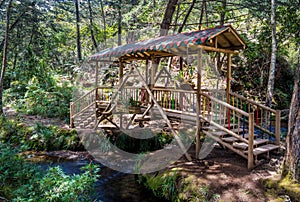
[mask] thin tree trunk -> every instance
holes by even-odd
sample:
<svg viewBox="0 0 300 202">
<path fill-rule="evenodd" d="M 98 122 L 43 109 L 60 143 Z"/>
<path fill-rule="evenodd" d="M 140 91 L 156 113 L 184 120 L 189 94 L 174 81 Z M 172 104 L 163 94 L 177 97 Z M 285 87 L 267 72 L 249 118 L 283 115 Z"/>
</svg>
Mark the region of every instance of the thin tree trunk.
<svg viewBox="0 0 300 202">
<path fill-rule="evenodd" d="M 94 49 L 98 51 L 98 46 L 94 35 L 93 26 L 93 14 L 91 6 L 90 0 L 88 0 L 89 15 L 89 19 L 90 25 L 89 23 L 90 28 L 90 32 L 92 41 L 93 43 Z"/>
<path fill-rule="evenodd" d="M 175 11 L 178 0 L 169 0 L 166 8 L 162 22 L 160 28 L 160 36 L 162 36 L 167 35 L 170 27 L 174 11 Z"/>
<path fill-rule="evenodd" d="M 201 30 L 203 18 L 204 10 L 206 2 L 206 0 L 203 0 L 202 3 L 201 10 L 201 14 L 200 15 L 198 29 Z"/>
<path fill-rule="evenodd" d="M 222 8 L 225 10 L 222 10 L 220 17 L 220 25 L 223 26 L 225 22 L 226 7 L 227 1 L 225 0 L 223 0 L 222 4 Z"/>
<path fill-rule="evenodd" d="M 15 23 L 11 23 L 13 24 L 9 27 L 9 32 L 11 32 L 16 26 L 22 18 L 27 11 L 24 11 L 24 12 L 20 14 L 14 22 Z M 4 46 L 5 38 L 1 41 L 0 47 L 0 51 L 2 51 Z"/>
<path fill-rule="evenodd" d="M 207 3 L 205 1 L 204 7 L 205 7 L 206 20 L 206 24 L 207 28 L 209 23 L 208 22 L 208 18 L 207 7 Z"/>
<path fill-rule="evenodd" d="M 103 27 L 104 31 L 103 29 L 104 35 L 104 42 L 106 48 L 106 38 L 107 40 L 106 33 L 106 20 L 104 11 L 103 2 L 104 1 L 100 0 L 101 12 L 102 13 Z"/>
<path fill-rule="evenodd" d="M 272 47 L 271 60 L 269 74 L 267 89 L 266 101 L 266 105 L 270 107 L 272 106 L 272 102 L 274 87 L 275 78 L 276 56 L 277 52 L 276 37 L 276 31 L 275 12 L 275 0 L 271 0 L 271 19 L 272 37 Z"/>
<path fill-rule="evenodd" d="M 299 184 L 300 182 L 300 147 L 299 149 L 300 141 L 300 87 L 300 48 L 298 48 L 298 62 L 297 69 L 295 73 L 294 89 L 290 107 L 289 115 L 288 130 L 287 138 L 286 139 L 287 147 L 285 159 L 285 163 L 286 167 L 284 169 L 288 172 L 283 172 L 285 173 L 289 172 L 295 181 L 296 180 Z"/>
<path fill-rule="evenodd" d="M 179 2 L 176 9 L 176 13 L 175 17 L 174 22 L 173 34 L 175 34 L 177 28 L 176 24 L 177 26 L 180 11 L 180 4 L 181 6 L 180 2 Z"/>
<path fill-rule="evenodd" d="M 76 18 L 76 23 L 77 39 L 77 55 L 78 61 L 81 61 L 82 60 L 81 45 L 80 27 L 80 23 L 79 8 L 79 4 L 78 0 L 75 0 Z"/>
<path fill-rule="evenodd" d="M 118 44 L 119 46 L 122 45 L 121 37 L 122 31 L 122 19 L 121 6 L 122 0 L 119 0 L 118 11 Z"/>
<path fill-rule="evenodd" d="M 0 84 L 0 115 L 4 114 L 3 113 L 3 89 L 4 79 L 7 63 L 7 56 L 9 41 L 9 32 L 10 16 L 10 12 L 11 8 L 12 0 L 9 0 L 8 3 L 6 11 L 6 22 L 5 39 L 3 55 L 2 67 L 1 71 Z"/>
<path fill-rule="evenodd" d="M 187 12 L 187 14 L 186 14 L 182 24 L 179 28 L 178 31 L 178 33 L 181 33 L 185 25 L 192 10 L 195 4 L 196 0 L 193 0 Z"/>
</svg>

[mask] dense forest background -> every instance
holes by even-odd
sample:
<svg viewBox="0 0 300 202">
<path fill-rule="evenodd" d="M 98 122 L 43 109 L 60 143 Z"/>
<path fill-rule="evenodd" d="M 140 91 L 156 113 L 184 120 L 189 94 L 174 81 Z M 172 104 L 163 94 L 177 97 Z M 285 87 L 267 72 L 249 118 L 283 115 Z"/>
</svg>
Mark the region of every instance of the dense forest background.
<svg viewBox="0 0 300 202">
<path fill-rule="evenodd" d="M 123 44 L 131 41 L 133 33 L 138 30 L 142 39 L 144 30 L 157 30 L 158 34 L 169 34 L 207 28 L 230 23 L 242 36 L 247 43 L 247 48 L 240 55 L 233 58 L 233 90 L 242 92 L 259 102 L 265 103 L 267 94 L 270 77 L 274 77 L 274 89 L 272 93 L 271 106 L 278 109 L 289 109 L 294 87 L 294 82 L 296 69 L 299 64 L 300 22 L 300 0 L 257 1 L 235 0 L 154 0 L 150 1 L 142 0 L 64 0 L 0 0 L 0 58 L 4 58 L 1 62 L 1 96 L 3 86 L 3 106 L 11 106 L 21 112 L 49 117 L 59 117 L 67 122 L 69 114 L 69 103 L 72 99 L 74 80 L 81 70 L 80 65 L 92 54 L 104 48 Z"/>
<path fill-rule="evenodd" d="M 235 66 L 233 70 L 233 86 L 238 86 L 237 90 L 245 91 L 259 101 L 265 101 L 272 50 L 271 1 L 217 0 L 175 0 L 171 1 L 117 0 L 105 1 L 86 0 L 66 1 L 53 0 L 45 1 L 20 1 L 12 0 L 10 9 L 9 38 L 6 69 L 4 83 L 4 105 L 11 104 L 19 109 L 28 113 L 36 113 L 48 116 L 57 116 L 67 119 L 69 102 L 72 94 L 72 79 L 80 70 L 79 66 L 85 59 L 93 53 L 104 48 L 128 42 L 133 31 L 138 30 L 141 36 L 144 30 L 158 30 L 162 28 L 169 30 L 169 34 L 174 33 L 206 28 L 224 24 L 230 24 L 241 33 L 247 44 L 247 48 L 244 52 L 234 59 Z M 277 50 L 275 85 L 273 104 L 276 108 L 287 109 L 291 98 L 293 87 L 293 77 L 297 61 L 297 55 L 299 28 L 299 1 L 295 0 L 287 1 L 276 1 L 276 28 Z M 0 5 L 1 12 L 0 17 L 0 55 L 2 59 L 5 41 L 6 13 L 9 1 L 1 0 Z"/>
</svg>

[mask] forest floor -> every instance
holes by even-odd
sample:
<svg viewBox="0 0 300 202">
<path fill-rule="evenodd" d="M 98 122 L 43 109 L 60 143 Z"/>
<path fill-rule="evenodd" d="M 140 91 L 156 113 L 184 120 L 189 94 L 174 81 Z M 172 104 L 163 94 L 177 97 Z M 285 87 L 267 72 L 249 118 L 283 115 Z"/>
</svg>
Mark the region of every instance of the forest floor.
<svg viewBox="0 0 300 202">
<path fill-rule="evenodd" d="M 191 182 L 199 185 L 208 185 L 210 193 L 219 194 L 219 201 L 243 201 L 247 202 L 266 201 L 285 201 L 286 195 L 279 196 L 283 199 L 279 200 L 273 195 L 268 193 L 262 184 L 262 180 L 269 178 L 276 178 L 283 160 L 283 150 L 281 153 L 274 155 L 268 160 L 263 160 L 262 164 L 251 171 L 247 170 L 247 161 L 229 150 L 225 150 L 217 145 L 208 156 L 203 160 L 196 160 L 192 162 L 189 162 L 183 157 L 169 167 L 168 169 L 176 168 L 176 169 L 180 170 L 180 175 L 185 178 L 192 177 Z M 52 119 L 29 115 L 19 114 L 8 108 L 5 109 L 7 116 L 14 117 L 18 117 L 24 124 L 31 126 L 38 122 L 45 125 L 53 125 L 68 129 L 68 125 L 59 119 Z M 79 152 L 70 152 L 67 151 L 63 152 L 57 152 L 57 154 L 52 152 L 50 155 L 60 155 L 66 158 L 72 158 L 77 159 L 76 155 L 88 157 L 90 155 Z M 195 149 L 193 146 L 189 151 L 194 160 Z M 73 157 L 69 157 L 70 154 Z"/>
<path fill-rule="evenodd" d="M 184 157 L 179 160 L 169 168 L 176 168 L 181 171 L 179 174 L 186 178 L 192 176 L 196 179 L 188 180 L 194 183 L 201 185 L 208 185 L 210 194 L 219 194 L 219 201 L 251 202 L 264 201 L 281 201 L 273 194 L 269 194 L 262 184 L 262 181 L 269 178 L 274 179 L 278 178 L 278 172 L 283 160 L 283 154 L 281 153 L 272 156 L 272 158 L 268 160 L 262 160 L 260 165 L 251 171 L 247 170 L 247 160 L 229 150 L 226 150 L 218 146 L 215 146 L 211 153 L 203 160 L 198 160 L 194 162 L 187 162 Z M 195 154 L 195 148 L 191 148 L 188 152 L 192 155 Z M 278 196 L 285 201 L 286 195 Z"/>
</svg>

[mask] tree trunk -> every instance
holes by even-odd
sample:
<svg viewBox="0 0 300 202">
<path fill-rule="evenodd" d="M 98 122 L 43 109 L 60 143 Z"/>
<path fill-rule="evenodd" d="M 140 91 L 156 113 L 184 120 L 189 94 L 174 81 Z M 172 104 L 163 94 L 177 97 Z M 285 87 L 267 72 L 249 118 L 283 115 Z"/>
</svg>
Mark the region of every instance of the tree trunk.
<svg viewBox="0 0 300 202">
<path fill-rule="evenodd" d="M 162 22 L 160 28 L 160 36 L 162 36 L 167 35 L 170 27 L 174 11 L 175 11 L 178 0 L 169 0 L 166 8 Z"/>
<path fill-rule="evenodd" d="M 287 169 L 285 171 L 289 172 L 295 181 L 296 180 L 299 184 L 300 182 L 300 103 L 300 52 L 300 48 L 298 48 L 298 62 L 297 69 L 295 75 L 294 89 L 290 107 L 289 117 L 288 128 L 288 134 L 286 139 L 287 147 L 285 159 L 285 163 L 286 167 L 283 169 Z"/>
<path fill-rule="evenodd" d="M 119 0 L 118 9 L 118 44 L 119 46 L 122 45 L 121 35 L 122 33 L 122 19 L 121 6 L 122 0 Z"/>
<path fill-rule="evenodd" d="M 275 12 L 275 0 L 271 0 L 271 19 L 272 37 L 272 47 L 271 60 L 269 74 L 267 89 L 266 101 L 266 105 L 269 107 L 272 107 L 272 102 L 274 87 L 276 64 L 277 45 L 276 44 L 276 31 Z"/>
<path fill-rule="evenodd" d="M 176 26 L 178 23 L 179 15 L 180 11 L 180 7 L 181 3 L 179 2 L 177 6 L 176 11 L 174 22 L 173 33 L 174 35 L 176 32 L 177 26 Z"/>
<path fill-rule="evenodd" d="M 222 6 L 223 10 L 221 11 L 220 20 L 220 25 L 223 26 L 225 22 L 226 7 L 227 1 L 225 0 L 222 1 Z"/>
<path fill-rule="evenodd" d="M 107 39 L 106 34 L 106 20 L 104 11 L 103 2 L 104 1 L 100 0 L 101 11 L 102 15 L 103 25 L 104 39 L 105 49 L 106 47 L 106 37 Z"/>
<path fill-rule="evenodd" d="M 4 79 L 7 63 L 7 56 L 9 41 L 9 32 L 10 16 L 10 12 L 11 8 L 12 0 L 9 0 L 6 11 L 6 23 L 5 38 L 3 54 L 3 58 L 2 65 L 0 81 L 0 115 L 4 114 L 3 113 L 3 91 Z"/>
<path fill-rule="evenodd" d="M 77 55 L 78 61 L 81 61 L 82 60 L 81 45 L 80 27 L 80 23 L 79 8 L 79 4 L 78 0 L 75 0 L 76 18 L 76 24 L 77 40 Z"/>
<path fill-rule="evenodd" d="M 198 29 L 201 30 L 203 18 L 205 5 L 206 4 L 206 0 L 203 0 L 202 3 L 200 16 L 199 21 Z"/>
<path fill-rule="evenodd" d="M 192 10 L 195 4 L 196 0 L 193 0 L 189 8 L 185 17 L 181 26 L 179 27 L 178 32 L 179 33 L 181 33 L 185 25 Z"/>
<path fill-rule="evenodd" d="M 88 0 L 89 16 L 89 22 L 90 30 L 91 38 L 93 43 L 94 49 L 98 51 L 98 46 L 94 35 L 93 26 L 93 14 L 91 6 L 90 0 Z"/>
</svg>

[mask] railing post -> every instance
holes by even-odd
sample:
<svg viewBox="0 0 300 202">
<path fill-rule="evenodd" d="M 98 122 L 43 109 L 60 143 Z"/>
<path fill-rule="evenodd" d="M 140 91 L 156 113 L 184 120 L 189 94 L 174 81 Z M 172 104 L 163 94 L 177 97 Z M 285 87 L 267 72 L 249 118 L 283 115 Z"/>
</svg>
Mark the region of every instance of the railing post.
<svg viewBox="0 0 300 202">
<path fill-rule="evenodd" d="M 249 126 L 248 133 L 249 131 L 248 146 L 248 169 L 251 170 L 254 166 L 253 150 L 254 134 L 254 113 L 249 113 Z"/>
<path fill-rule="evenodd" d="M 68 127 L 73 128 L 74 128 L 73 117 L 73 102 L 70 102 L 70 126 Z"/>
<path fill-rule="evenodd" d="M 280 132 L 281 124 L 281 112 L 280 110 L 276 110 L 276 114 L 275 125 L 275 136 L 276 140 L 275 144 L 278 145 L 280 145 L 280 134 L 281 130 Z"/>
<path fill-rule="evenodd" d="M 95 90 L 95 113 L 94 111 L 95 115 L 95 127 L 94 128 L 98 127 L 97 126 L 97 107 L 98 93 L 98 87 L 96 87 Z"/>
</svg>

